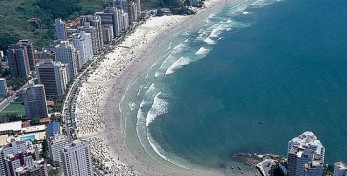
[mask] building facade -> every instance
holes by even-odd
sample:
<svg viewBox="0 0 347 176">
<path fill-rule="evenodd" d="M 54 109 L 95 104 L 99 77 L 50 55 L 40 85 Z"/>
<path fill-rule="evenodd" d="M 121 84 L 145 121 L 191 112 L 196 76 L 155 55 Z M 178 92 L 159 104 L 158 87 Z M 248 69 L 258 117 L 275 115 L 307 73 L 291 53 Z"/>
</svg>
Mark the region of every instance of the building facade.
<svg viewBox="0 0 347 176">
<path fill-rule="evenodd" d="M 14 155 L 16 154 L 25 152 L 32 144 L 31 141 L 16 141 L 15 139 L 11 139 L 11 143 L 8 144 L 0 148 L 0 176 L 7 176 L 9 175 L 5 160 L 10 155 Z"/>
<path fill-rule="evenodd" d="M 64 175 L 83 176 L 93 176 L 93 171 L 91 158 L 90 147 L 88 143 L 83 141 L 77 140 L 75 141 L 74 141 L 63 149 L 62 152 L 62 156 L 64 172 Z"/>
<path fill-rule="evenodd" d="M 23 91 L 25 91 L 23 95 L 24 104 L 27 117 L 32 118 L 39 117 L 48 117 L 48 112 L 47 107 L 46 96 L 44 86 L 43 84 L 36 84 L 30 83 L 26 89 Z"/>
<path fill-rule="evenodd" d="M 346 176 L 347 174 L 347 165 L 345 163 L 341 162 L 337 162 L 335 163 L 334 164 L 334 172 L 333 176 Z"/>
<path fill-rule="evenodd" d="M 16 44 L 18 45 L 25 46 L 27 50 L 28 59 L 29 65 L 30 70 L 35 70 L 36 61 L 35 58 L 34 45 L 32 41 L 28 40 L 18 40 L 20 41 Z"/>
<path fill-rule="evenodd" d="M 103 40 L 105 44 L 110 44 L 112 42 L 113 36 L 113 27 L 111 26 L 103 26 Z"/>
<path fill-rule="evenodd" d="M 8 91 L 7 86 L 6 79 L 4 78 L 0 78 L 0 96 L 6 96 Z"/>
<path fill-rule="evenodd" d="M 53 136 L 50 136 L 48 139 L 49 156 L 52 161 L 55 162 L 59 162 L 61 165 L 62 161 L 62 151 L 66 145 L 67 146 L 69 143 L 69 141 L 67 136 L 58 134 L 53 134 Z"/>
<path fill-rule="evenodd" d="M 58 40 L 63 40 L 63 41 L 67 40 L 66 26 L 64 21 L 62 19 L 58 18 L 59 19 L 55 19 L 55 26 L 56 36 Z"/>
<path fill-rule="evenodd" d="M 87 16 L 82 16 L 81 21 L 80 19 L 80 24 L 81 26 L 85 26 L 85 23 L 88 22 L 89 22 L 90 26 L 91 26 L 95 27 L 96 33 L 96 44 L 99 52 L 100 51 L 101 51 L 103 47 L 104 42 L 103 41 L 103 35 L 102 24 L 101 17 L 97 15 L 85 15 Z"/>
<path fill-rule="evenodd" d="M 288 176 L 317 176 L 322 175 L 323 171 L 324 159 L 325 149 L 318 138 L 311 132 L 307 131 L 297 137 L 294 138 L 288 142 Z"/>
<path fill-rule="evenodd" d="M 66 64 L 67 64 L 68 79 L 69 81 L 73 79 L 77 76 L 78 68 L 78 62 L 79 64 L 78 57 L 78 52 L 72 44 L 71 44 L 67 41 L 61 41 L 60 43 L 55 46 L 55 51 L 56 61 L 59 62 Z"/>
<path fill-rule="evenodd" d="M 37 71 L 38 83 L 44 85 L 45 92 L 47 97 L 61 97 L 66 91 L 66 89 L 68 81 L 67 64 L 63 64 L 60 62 L 55 62 L 52 60 L 44 60 L 39 64 L 37 66 Z"/>
<path fill-rule="evenodd" d="M 22 45 L 14 44 L 13 44 L 9 46 L 6 52 L 7 52 L 7 56 L 10 73 L 12 76 L 16 77 L 20 77 L 27 78 L 30 76 L 29 63 L 27 51 L 27 47 Z"/>
<path fill-rule="evenodd" d="M 91 34 L 84 31 L 79 31 L 81 32 L 72 34 L 72 42 L 74 46 L 78 51 L 79 55 L 79 64 L 80 68 L 79 68 L 80 70 L 82 66 L 88 62 L 86 61 L 92 60 L 93 54 L 93 48 L 91 38 Z"/>
</svg>

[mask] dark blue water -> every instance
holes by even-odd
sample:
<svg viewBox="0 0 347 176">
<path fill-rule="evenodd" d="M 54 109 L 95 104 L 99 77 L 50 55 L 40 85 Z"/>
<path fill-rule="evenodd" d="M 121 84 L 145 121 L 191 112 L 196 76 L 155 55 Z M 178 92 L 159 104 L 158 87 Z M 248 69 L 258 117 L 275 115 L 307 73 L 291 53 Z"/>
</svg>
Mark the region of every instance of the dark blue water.
<svg viewBox="0 0 347 176">
<path fill-rule="evenodd" d="M 288 140 L 306 131 L 312 131 L 319 137 L 326 149 L 326 161 L 330 163 L 341 160 L 347 161 L 347 0 L 286 0 L 259 8 L 247 7 L 250 14 L 235 16 L 233 20 L 251 24 L 248 28 L 233 29 L 222 34 L 223 39 L 217 42 L 205 58 L 189 64 L 178 70 L 173 74 L 160 81 L 165 87 L 169 93 L 167 113 L 158 118 L 151 124 L 150 129 L 154 138 L 164 150 L 184 158 L 191 162 L 205 165 L 214 166 L 229 162 L 232 154 L 239 152 L 262 153 L 271 153 L 286 156 Z M 226 17 L 227 10 L 217 15 Z M 259 120 L 263 121 L 264 125 L 258 124 Z"/>
</svg>

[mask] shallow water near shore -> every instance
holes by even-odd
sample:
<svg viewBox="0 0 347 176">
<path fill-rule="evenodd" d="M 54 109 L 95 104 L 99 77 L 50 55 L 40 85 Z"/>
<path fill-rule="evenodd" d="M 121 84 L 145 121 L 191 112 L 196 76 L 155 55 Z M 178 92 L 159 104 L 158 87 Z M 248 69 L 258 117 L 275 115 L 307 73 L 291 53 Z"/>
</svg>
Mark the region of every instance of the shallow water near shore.
<svg viewBox="0 0 347 176">
<path fill-rule="evenodd" d="M 229 168 L 236 165 L 231 156 L 237 152 L 258 153 L 269 153 L 286 155 L 287 141 L 307 130 L 312 131 L 319 137 L 326 148 L 326 161 L 330 163 L 342 160 L 347 161 L 346 121 L 347 113 L 347 25 L 347 1 L 305 0 L 259 1 L 226 6 L 222 11 L 213 13 L 203 21 L 193 24 L 180 34 L 172 37 L 158 49 L 158 53 L 152 56 L 159 59 L 149 70 L 131 84 L 121 104 L 121 108 L 126 128 L 125 132 L 130 150 L 135 153 L 136 147 L 132 149 L 131 145 L 143 146 L 150 158 L 168 165 L 193 169 L 214 168 L 226 173 L 235 172 Z"/>
</svg>

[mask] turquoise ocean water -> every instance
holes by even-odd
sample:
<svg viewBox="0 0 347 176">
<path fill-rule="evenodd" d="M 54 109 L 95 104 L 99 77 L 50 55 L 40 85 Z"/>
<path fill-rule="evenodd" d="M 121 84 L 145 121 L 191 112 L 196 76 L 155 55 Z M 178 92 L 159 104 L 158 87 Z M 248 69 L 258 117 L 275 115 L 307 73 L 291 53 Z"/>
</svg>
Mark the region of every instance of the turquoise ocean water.
<svg viewBox="0 0 347 176">
<path fill-rule="evenodd" d="M 231 157 L 234 153 L 243 152 L 264 154 L 268 153 L 286 155 L 288 140 L 307 130 L 314 132 L 321 140 L 326 149 L 326 161 L 330 163 L 341 160 L 347 161 L 347 0 L 285 0 L 281 1 L 259 0 L 227 6 L 220 12 L 216 12 L 197 25 L 188 27 L 186 31 L 169 41 L 164 55 L 158 55 L 158 61 L 140 78 L 129 88 L 134 93 L 128 93 L 122 112 L 131 118 L 137 118 L 137 134 L 141 143 L 148 152 L 176 164 L 186 167 L 193 165 L 208 167 L 216 167 L 233 162 Z M 263 121 L 263 125 L 257 123 Z"/>
</svg>

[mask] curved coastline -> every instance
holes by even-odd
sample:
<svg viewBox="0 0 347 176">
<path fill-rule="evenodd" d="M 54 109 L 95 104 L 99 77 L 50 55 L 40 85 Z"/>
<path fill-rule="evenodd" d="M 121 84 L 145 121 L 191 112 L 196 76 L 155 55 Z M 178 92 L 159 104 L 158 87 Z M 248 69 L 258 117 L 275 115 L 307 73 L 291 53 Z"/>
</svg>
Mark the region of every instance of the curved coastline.
<svg viewBox="0 0 347 176">
<path fill-rule="evenodd" d="M 108 72 L 113 70 L 111 69 L 97 68 L 97 73 L 95 73 L 88 79 L 89 85 L 83 85 L 86 89 L 91 86 L 90 84 L 95 87 L 101 86 L 104 90 L 97 96 L 99 109 L 96 113 L 100 114 L 101 122 L 95 123 L 104 123 L 103 128 L 93 133 L 80 134 L 79 137 L 84 138 L 96 137 L 104 139 L 110 154 L 116 161 L 129 167 L 131 171 L 135 170 L 135 173 L 141 175 L 222 175 L 218 172 L 195 169 L 186 169 L 170 163 L 163 159 L 159 162 L 150 156 L 144 149 L 138 140 L 136 145 L 127 143 L 125 130 L 129 127 L 129 123 L 135 123 L 133 121 L 122 118 L 122 114 L 120 105 L 130 85 L 140 76 L 144 74 L 153 64 L 157 62 L 159 56 L 163 55 L 164 49 L 160 53 L 158 46 L 162 46 L 168 39 L 177 34 L 181 34 L 193 22 L 205 20 L 210 14 L 223 8 L 226 3 L 237 3 L 237 0 L 212 0 L 207 2 L 207 8 L 199 11 L 196 15 L 190 16 L 179 16 L 172 21 L 168 18 L 166 26 L 159 30 L 158 34 L 154 35 L 151 39 L 148 39 L 148 43 L 143 46 L 132 54 L 130 61 L 124 64 L 115 76 Z M 116 59 L 123 56 L 121 52 L 116 54 L 118 47 L 106 57 L 109 59 Z M 84 106 L 92 105 L 91 110 L 96 103 L 86 102 Z M 126 175 L 133 175 L 133 172 L 125 171 Z M 101 75 L 106 79 L 98 80 Z M 135 133 L 137 129 L 129 129 Z M 135 119 L 136 126 L 136 117 L 132 117 Z"/>
</svg>

